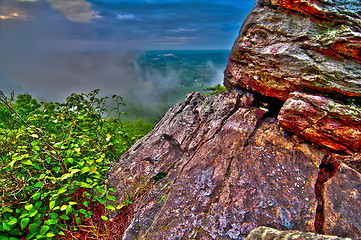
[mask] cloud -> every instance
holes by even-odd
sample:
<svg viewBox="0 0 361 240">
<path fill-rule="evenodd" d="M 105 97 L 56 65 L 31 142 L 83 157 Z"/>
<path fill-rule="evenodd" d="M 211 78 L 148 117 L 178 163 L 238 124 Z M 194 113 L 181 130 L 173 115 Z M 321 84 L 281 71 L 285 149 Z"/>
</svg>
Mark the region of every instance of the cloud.
<svg viewBox="0 0 361 240">
<path fill-rule="evenodd" d="M 177 29 L 170 30 L 173 32 L 178 32 L 176 33 L 183 32 L 194 32 L 198 30 L 194 28 L 179 28 Z"/>
<path fill-rule="evenodd" d="M 118 19 L 123 20 L 139 20 L 137 17 L 132 14 L 119 14 L 115 17 Z"/>
<path fill-rule="evenodd" d="M 167 36 L 160 38 L 160 41 L 171 42 L 181 43 L 192 40 L 196 39 L 193 37 L 182 36 L 178 37 L 170 36 Z"/>
<path fill-rule="evenodd" d="M 51 3 L 52 7 L 58 10 L 68 19 L 75 22 L 88 22 L 92 19 L 98 17 L 98 16 L 94 10 L 91 10 L 91 4 L 85 0 L 47 0 Z"/>
<path fill-rule="evenodd" d="M 17 19 L 26 20 L 28 17 L 24 11 L 22 9 L 11 6 L 6 5 L 0 7 L 0 20 Z"/>
</svg>

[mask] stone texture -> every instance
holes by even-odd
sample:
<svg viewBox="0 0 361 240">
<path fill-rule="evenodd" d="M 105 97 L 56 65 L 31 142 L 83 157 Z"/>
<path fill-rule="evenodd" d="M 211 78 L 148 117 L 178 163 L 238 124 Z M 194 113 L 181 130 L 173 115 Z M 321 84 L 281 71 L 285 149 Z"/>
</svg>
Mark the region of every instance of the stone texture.
<svg viewBox="0 0 361 240">
<path fill-rule="evenodd" d="M 343 238 L 335 236 L 329 236 L 312 233 L 308 232 L 292 231 L 280 231 L 276 229 L 271 228 L 262 226 L 255 229 L 244 239 L 247 240 L 271 240 L 275 239 L 280 240 L 330 240 L 351 240 L 351 238 Z"/>
<path fill-rule="evenodd" d="M 285 129 L 292 132 L 325 148 L 339 152 L 345 152 L 349 154 L 361 150 L 361 108 L 354 106 L 341 104 L 330 99 L 319 95 L 301 93 L 299 92 L 295 92 L 290 94 L 289 98 L 283 106 L 278 116 L 279 125 Z"/>
<path fill-rule="evenodd" d="M 359 171 L 357 172 L 361 173 L 361 153 L 359 152 L 357 152 L 350 155 L 347 155 L 333 154 L 333 158 L 337 160 L 339 163 L 343 163 L 345 164 L 356 171 Z"/>
<path fill-rule="evenodd" d="M 344 101 L 361 103 L 361 14 L 361 3 L 355 0 L 258 0 L 256 6 L 245 21 L 235 42 L 230 55 L 225 75 L 224 84 L 229 89 L 239 87 L 261 93 L 265 95 L 275 97 L 285 101 L 290 93 L 295 91 L 314 92 L 343 99 Z"/>
<path fill-rule="evenodd" d="M 196 93 L 189 94 L 185 102 L 170 109 L 155 129 L 131 148 L 110 171 L 109 185 L 118 191 L 117 199 L 121 202 L 131 192 L 138 196 L 133 219 L 123 239 L 135 239 L 139 238 L 152 239 L 242 239 L 254 228 L 265 225 L 285 230 L 294 229 L 313 232 L 316 203 L 314 187 L 318 174 L 318 166 L 326 153 L 308 144 L 295 142 L 277 125 L 277 121 L 273 118 L 262 120 L 263 110 L 249 106 L 252 102 L 252 95 L 245 93 L 227 92 L 221 95 L 211 96 L 205 99 Z M 155 183 L 151 179 L 160 172 L 167 172 L 166 176 Z"/>
<path fill-rule="evenodd" d="M 326 234 L 336 234 L 342 237 L 348 237 L 354 239 L 361 239 L 361 174 L 345 165 L 341 164 L 333 178 L 327 182 L 325 192 L 325 213 L 326 217 L 325 226 L 324 225 Z"/>
</svg>

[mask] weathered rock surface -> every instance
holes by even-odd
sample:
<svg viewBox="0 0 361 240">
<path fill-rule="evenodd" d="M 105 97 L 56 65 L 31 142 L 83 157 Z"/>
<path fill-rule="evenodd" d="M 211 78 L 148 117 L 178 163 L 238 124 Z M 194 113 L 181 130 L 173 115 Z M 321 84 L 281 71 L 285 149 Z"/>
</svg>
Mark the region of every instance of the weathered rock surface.
<svg viewBox="0 0 361 240">
<path fill-rule="evenodd" d="M 264 110 L 252 107 L 253 96 L 248 93 L 227 92 L 222 94 L 204 98 L 198 93 L 189 94 L 184 103 L 178 104 L 171 108 L 154 130 L 134 145 L 111 170 L 108 184 L 117 190 L 117 198 L 120 204 L 131 192 L 135 198 L 134 215 L 123 239 L 243 239 L 257 226 L 268 226 L 283 230 L 314 231 L 317 202 L 314 190 L 320 164 L 326 153 L 309 144 L 295 142 L 279 127 L 275 118 L 263 119 Z M 337 226 L 329 225 L 326 233 L 338 234 Z M 351 205 L 348 210 L 359 211 L 356 205 Z M 355 224 L 354 233 L 361 229 Z M 154 181 L 161 174 L 165 177 Z"/>
<path fill-rule="evenodd" d="M 329 234 L 335 234 L 342 237 L 348 237 L 354 239 L 361 239 L 361 174 L 345 165 L 341 164 L 334 176 L 326 183 L 325 195 L 325 214 L 327 217 L 325 223 L 325 232 Z"/>
<path fill-rule="evenodd" d="M 295 92 L 290 94 L 289 98 L 283 106 L 278 116 L 279 125 L 285 129 L 292 132 L 325 148 L 339 152 L 345 152 L 351 154 L 356 151 L 361 151 L 361 108 L 355 106 L 340 104 L 328 98 L 318 95 Z"/>
<path fill-rule="evenodd" d="M 275 239 L 280 240 L 330 240 L 351 240 L 351 238 L 343 238 L 335 236 L 329 236 L 312 233 L 306 232 L 302 232 L 294 230 L 292 231 L 282 231 L 275 229 L 267 227 L 259 227 L 255 229 L 244 239 L 247 240 L 271 240 Z"/>
<path fill-rule="evenodd" d="M 229 58 L 224 81 L 228 89 L 239 89 L 205 98 L 198 93 L 188 94 L 184 102 L 177 104 L 170 109 L 152 132 L 136 143 L 110 170 L 108 185 L 117 190 L 116 197 L 119 204 L 130 198 L 133 202 L 134 214 L 123 239 L 244 239 L 255 227 L 266 226 L 281 230 L 294 230 L 361 239 L 361 107 L 361 5 L 359 0 L 258 0 L 256 6 L 243 25 Z M 278 234 L 286 239 L 341 239 L 336 237 L 291 231 Z M 251 233 L 248 239 L 258 239 L 257 236 L 269 234 L 263 239 L 273 239 L 276 230 L 261 228 Z"/>
<path fill-rule="evenodd" d="M 288 98 L 290 92 L 298 91 L 324 93 L 322 94 L 341 98 L 346 101 L 361 102 L 361 5 L 359 1 L 353 0 L 258 0 L 256 6 L 243 24 L 241 31 L 233 46 L 225 74 L 224 84 L 230 89 L 236 86 L 278 98 L 284 101 Z"/>
</svg>

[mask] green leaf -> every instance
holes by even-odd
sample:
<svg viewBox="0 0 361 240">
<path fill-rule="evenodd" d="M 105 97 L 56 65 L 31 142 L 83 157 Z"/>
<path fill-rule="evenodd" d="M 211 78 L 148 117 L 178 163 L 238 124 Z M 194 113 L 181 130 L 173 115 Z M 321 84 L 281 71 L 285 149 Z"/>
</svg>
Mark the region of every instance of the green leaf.
<svg viewBox="0 0 361 240">
<path fill-rule="evenodd" d="M 37 232 L 31 232 L 27 235 L 26 240 L 30 240 L 31 239 L 36 235 L 37 235 Z"/>
<path fill-rule="evenodd" d="M 33 163 L 34 168 L 38 170 L 42 169 L 40 167 L 37 163 Z"/>
<path fill-rule="evenodd" d="M 31 197 L 35 200 L 38 200 L 41 195 L 41 194 L 42 193 L 38 192 L 36 193 Z"/>
<path fill-rule="evenodd" d="M 36 134 L 32 134 L 33 135 L 29 135 L 31 136 L 29 137 L 38 138 L 40 137 Z M 33 146 L 33 143 L 36 141 L 33 141 L 32 144 Z M 35 144 L 36 144 L 36 143 L 35 142 Z"/>
<path fill-rule="evenodd" d="M 13 229 L 15 230 L 11 230 L 10 233 L 12 235 L 19 236 L 24 234 L 19 230 L 21 229 Z M 19 240 L 19 239 L 14 237 L 10 237 L 10 239 L 8 240 Z"/>
<path fill-rule="evenodd" d="M 102 204 L 105 204 L 106 200 L 105 199 L 97 198 L 97 201 Z"/>
<path fill-rule="evenodd" d="M 84 182 L 80 182 L 79 186 L 83 188 L 93 188 L 93 186 L 89 184 Z"/>
<path fill-rule="evenodd" d="M 63 211 L 67 209 L 67 205 L 64 205 L 60 207 L 60 210 Z"/>
<path fill-rule="evenodd" d="M 12 226 L 7 223 L 3 222 L 3 226 L 4 230 L 9 231 L 11 230 Z"/>
<path fill-rule="evenodd" d="M 73 164 L 74 160 L 73 158 L 68 158 L 66 159 L 68 163 L 69 162 L 71 164 Z"/>
<path fill-rule="evenodd" d="M 50 201 L 49 206 L 50 210 L 54 208 L 53 207 L 55 206 L 55 201 Z"/>
<path fill-rule="evenodd" d="M 26 205 L 24 208 L 28 211 L 32 210 L 33 208 L 33 204 L 28 204 L 30 205 Z"/>
<path fill-rule="evenodd" d="M 79 212 L 83 214 L 86 214 L 86 210 L 84 209 L 80 209 Z"/>
<path fill-rule="evenodd" d="M 48 219 L 50 220 L 46 220 L 45 223 L 47 225 L 53 225 L 57 224 L 58 220 L 59 219 Z"/>
<path fill-rule="evenodd" d="M 36 232 L 40 224 L 38 223 L 34 223 L 29 225 L 29 229 L 30 233 L 32 233 Z"/>
<path fill-rule="evenodd" d="M 60 218 L 64 220 L 69 220 L 70 218 L 66 215 L 61 215 Z"/>
<path fill-rule="evenodd" d="M 159 202 L 158 203 L 159 205 L 162 201 L 163 202 L 164 199 L 166 195 L 165 193 L 161 198 Z"/>
<path fill-rule="evenodd" d="M 49 237 L 50 238 L 55 236 L 56 235 L 52 232 L 48 232 L 46 235 L 46 237 Z"/>
<path fill-rule="evenodd" d="M 38 212 L 38 210 L 34 209 L 30 211 L 29 216 L 30 217 L 31 217 L 35 216 Z"/>
<path fill-rule="evenodd" d="M 101 218 L 105 221 L 109 220 L 107 219 L 109 218 L 105 216 L 101 216 Z"/>
<path fill-rule="evenodd" d="M 66 213 L 67 215 L 72 212 L 72 208 L 69 204 L 66 209 Z"/>
<path fill-rule="evenodd" d="M 40 180 L 44 178 L 46 175 L 45 174 L 41 174 L 38 179 Z"/>
<path fill-rule="evenodd" d="M 23 218 L 20 223 L 21 229 L 23 230 L 28 224 L 30 219 L 28 218 Z"/>
<path fill-rule="evenodd" d="M 50 227 L 46 225 L 43 225 L 40 230 L 40 235 L 44 235 L 49 229 Z"/>
<path fill-rule="evenodd" d="M 106 209 L 113 210 L 113 211 L 116 210 L 114 206 L 110 205 L 108 205 L 107 204 Z"/>
<path fill-rule="evenodd" d="M 8 222 L 8 224 L 13 225 L 15 225 L 17 223 L 17 219 L 15 217 L 11 216 L 10 215 Z"/>
<path fill-rule="evenodd" d="M 50 216 L 52 219 L 57 219 L 58 218 L 58 214 L 53 212 L 52 213 L 51 211 Z"/>
<path fill-rule="evenodd" d="M 41 207 L 42 203 L 42 201 L 37 201 L 35 204 L 35 208 L 38 209 Z"/>
<path fill-rule="evenodd" d="M 57 193 L 58 194 L 60 195 L 61 194 L 67 191 L 67 188 L 65 187 L 63 187 L 59 189 Z"/>
<path fill-rule="evenodd" d="M 64 180 L 69 178 L 73 176 L 74 175 L 68 173 L 66 174 L 65 174 L 61 176 L 61 180 Z"/>
<path fill-rule="evenodd" d="M 96 166 L 92 166 L 89 170 L 90 174 L 92 174 L 96 172 L 97 168 Z"/>
<path fill-rule="evenodd" d="M 112 136 L 109 134 L 107 134 L 106 139 L 107 142 L 109 142 Z"/>
<path fill-rule="evenodd" d="M 89 167 L 84 167 L 81 169 L 81 173 L 84 174 L 85 172 L 89 172 Z"/>
<path fill-rule="evenodd" d="M 0 236 L 0 240 L 9 240 L 9 238 L 5 236 Z"/>
<path fill-rule="evenodd" d="M 108 195 L 107 198 L 112 201 L 116 202 L 117 201 L 115 197 L 111 195 Z"/>
<path fill-rule="evenodd" d="M 31 165 L 32 167 L 33 164 L 31 160 L 26 160 L 21 162 L 23 163 L 21 164 L 27 165 Z"/>
<path fill-rule="evenodd" d="M 38 188 L 41 188 L 42 186 L 43 185 L 39 182 L 37 182 L 34 186 Z"/>
</svg>

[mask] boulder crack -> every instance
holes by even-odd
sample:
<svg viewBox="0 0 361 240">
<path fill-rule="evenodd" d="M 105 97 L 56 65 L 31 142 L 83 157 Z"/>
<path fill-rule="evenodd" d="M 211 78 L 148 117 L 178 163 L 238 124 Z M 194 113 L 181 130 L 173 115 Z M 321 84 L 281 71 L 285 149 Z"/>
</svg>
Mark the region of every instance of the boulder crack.
<svg viewBox="0 0 361 240">
<path fill-rule="evenodd" d="M 325 198 L 326 182 L 332 178 L 335 174 L 336 173 L 339 166 L 338 162 L 332 159 L 330 155 L 326 155 L 322 161 L 322 162 L 319 167 L 319 171 L 317 181 L 316 179 L 315 189 L 314 187 L 317 203 L 316 212 L 314 225 L 316 233 L 321 234 L 325 234 L 325 219 L 326 221 L 325 208 L 326 205 Z"/>
</svg>

